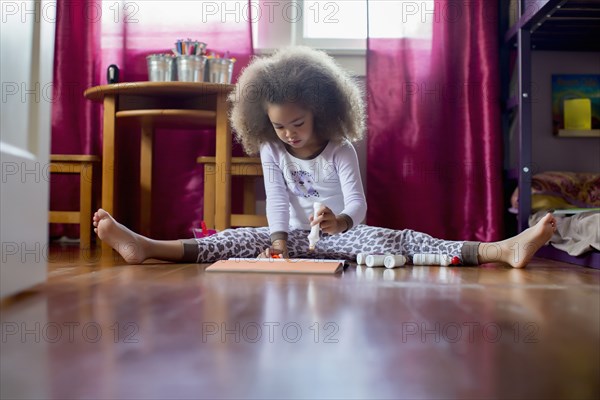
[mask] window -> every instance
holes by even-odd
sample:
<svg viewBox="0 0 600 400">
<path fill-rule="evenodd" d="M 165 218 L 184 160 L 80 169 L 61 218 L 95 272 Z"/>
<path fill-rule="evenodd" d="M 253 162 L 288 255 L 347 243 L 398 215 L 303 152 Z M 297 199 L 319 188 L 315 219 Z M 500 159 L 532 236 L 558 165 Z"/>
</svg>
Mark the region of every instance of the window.
<svg viewBox="0 0 600 400">
<path fill-rule="evenodd" d="M 367 29 L 372 38 L 402 38 L 431 39 L 435 8 L 434 0 L 280 0 L 253 0 L 253 8 L 259 16 L 253 15 L 255 44 L 256 49 L 270 49 L 292 44 L 303 44 L 322 49 L 344 51 L 364 51 L 366 47 Z M 442 16 L 452 17 L 456 12 L 461 12 L 460 8 L 448 6 L 440 11 Z M 372 23 L 368 28 L 368 18 Z"/>
<path fill-rule="evenodd" d="M 367 0 L 339 0 L 335 1 L 327 0 L 302 0 L 302 23 L 297 24 L 299 42 L 314 47 L 334 49 L 365 49 L 367 34 Z"/>
<path fill-rule="evenodd" d="M 369 20 L 377 23 L 371 23 L 369 27 L 369 36 L 372 38 L 401 38 L 424 39 L 431 39 L 434 16 L 434 0 L 420 0 L 416 1 L 396 0 L 392 1 L 388 0 L 369 0 Z M 437 18 L 456 18 L 458 13 L 464 11 L 460 8 L 465 6 L 461 3 L 456 5 L 452 4 L 446 5 L 437 3 L 440 8 Z"/>
<path fill-rule="evenodd" d="M 357 50 L 364 51 L 366 47 L 367 27 L 367 0 L 254 0 L 252 9 L 261 16 L 252 16 L 256 49 L 272 49 L 287 45 L 302 44 L 317 48 L 332 50 Z"/>
</svg>

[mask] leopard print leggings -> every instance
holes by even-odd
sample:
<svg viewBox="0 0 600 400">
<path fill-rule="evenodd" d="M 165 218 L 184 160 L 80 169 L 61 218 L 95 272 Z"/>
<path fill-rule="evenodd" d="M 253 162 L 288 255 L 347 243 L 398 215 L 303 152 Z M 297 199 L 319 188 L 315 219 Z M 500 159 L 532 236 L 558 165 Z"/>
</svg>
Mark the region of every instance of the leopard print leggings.
<svg viewBox="0 0 600 400">
<path fill-rule="evenodd" d="M 410 263 L 414 254 L 423 253 L 446 254 L 459 257 L 463 264 L 477 265 L 477 242 L 449 241 L 436 239 L 426 234 L 410 230 L 394 230 L 385 228 L 373 227 L 361 224 L 354 227 L 345 233 L 334 235 L 322 234 L 314 252 L 308 252 L 309 245 L 307 236 L 310 231 L 296 230 L 289 232 L 287 243 L 290 258 L 342 259 L 355 262 L 357 253 L 380 254 L 388 253 L 408 256 Z M 268 226 L 258 228 L 246 228 L 228 229 L 206 238 L 184 240 L 184 262 L 212 263 L 219 260 L 236 257 L 247 258 L 257 257 L 264 250 L 271 245 L 270 235 Z"/>
</svg>

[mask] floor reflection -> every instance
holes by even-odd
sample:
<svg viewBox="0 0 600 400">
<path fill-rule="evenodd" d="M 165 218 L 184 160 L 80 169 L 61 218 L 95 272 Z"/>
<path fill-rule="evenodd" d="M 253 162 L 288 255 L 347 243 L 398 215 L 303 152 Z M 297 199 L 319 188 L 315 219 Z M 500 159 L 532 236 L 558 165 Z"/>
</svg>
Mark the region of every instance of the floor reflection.
<svg viewBox="0 0 600 400">
<path fill-rule="evenodd" d="M 425 398 L 598 397 L 600 367 L 598 338 L 600 334 L 600 271 L 538 263 L 521 270 L 491 264 L 480 268 L 409 266 L 391 269 L 350 265 L 343 273 L 331 276 L 216 273 L 204 273 L 204 266 L 151 263 L 126 267 L 118 260 L 66 262 L 64 258 L 54 264 L 48 283 L 33 290 L 33 295 L 3 304 L 0 319 L 3 328 L 2 359 L 2 397 L 107 398 L 239 397 L 270 398 L 294 397 Z M 8 333 L 23 322 L 29 323 L 25 339 Z M 36 342 L 35 322 L 42 340 Z M 62 328 L 58 341 L 56 327 Z"/>
</svg>

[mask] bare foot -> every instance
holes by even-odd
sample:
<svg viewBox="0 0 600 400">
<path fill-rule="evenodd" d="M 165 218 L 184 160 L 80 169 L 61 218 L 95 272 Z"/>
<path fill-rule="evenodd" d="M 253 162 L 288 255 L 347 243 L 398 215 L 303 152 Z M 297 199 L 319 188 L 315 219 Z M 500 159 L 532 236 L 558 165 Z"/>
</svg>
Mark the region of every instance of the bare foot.
<svg viewBox="0 0 600 400">
<path fill-rule="evenodd" d="M 102 241 L 109 245 L 120 254 L 127 263 L 132 264 L 137 264 L 141 263 L 148 258 L 146 248 L 146 238 L 130 230 L 126 227 L 119 223 L 106 211 L 101 209 L 94 213 L 93 220 L 94 230 Z"/>
<path fill-rule="evenodd" d="M 547 213 L 537 224 L 527 229 L 516 236 L 497 243 L 500 247 L 500 261 L 510 264 L 513 268 L 524 268 L 537 251 L 537 250 L 549 241 L 556 230 L 556 221 L 554 217 L 551 213 Z"/>
</svg>

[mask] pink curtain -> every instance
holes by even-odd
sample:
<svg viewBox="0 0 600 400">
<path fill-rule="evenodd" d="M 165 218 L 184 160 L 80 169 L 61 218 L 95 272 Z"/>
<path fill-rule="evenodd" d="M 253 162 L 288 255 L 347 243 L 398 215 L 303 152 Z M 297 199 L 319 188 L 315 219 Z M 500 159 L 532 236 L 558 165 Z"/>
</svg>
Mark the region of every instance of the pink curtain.
<svg viewBox="0 0 600 400">
<path fill-rule="evenodd" d="M 396 17 L 397 23 L 410 14 L 431 25 L 429 33 L 415 37 L 368 37 L 368 160 L 367 171 L 369 224 L 399 229 L 409 228 L 425 232 L 442 239 L 494 241 L 502 237 L 502 144 L 500 127 L 498 53 L 497 1 L 478 1 L 438 0 L 430 4 L 412 2 L 417 8 L 403 8 L 405 15 Z M 370 27 L 383 22 L 373 20 L 375 13 L 370 9 Z"/>
<path fill-rule="evenodd" d="M 84 100 L 83 95 L 84 89 L 101 83 L 100 52 L 100 39 L 101 25 L 100 21 L 87 13 L 101 8 L 101 0 L 84 0 L 76 2 L 58 0 L 57 4 L 53 88 L 51 154 L 92 154 L 99 155 L 101 150 L 101 105 Z M 52 210 L 76 210 L 79 205 L 79 181 L 76 175 L 52 175 L 50 183 L 50 206 Z M 78 225 L 60 225 L 52 224 L 50 231 L 51 236 L 61 236 L 78 237 L 79 233 Z M 98 191 L 100 186 L 95 184 L 94 191 Z"/>
<path fill-rule="evenodd" d="M 70 96 L 60 96 L 54 105 L 52 120 L 52 154 L 101 154 L 102 107 L 83 98 L 82 92 L 89 87 L 106 83 L 106 69 L 111 64 L 117 64 L 121 71 L 120 82 L 147 81 L 146 55 L 154 53 L 169 53 L 177 40 L 190 38 L 208 43 L 208 49 L 222 54 L 227 51 L 237 59 L 234 70 L 234 82 L 241 69 L 248 63 L 253 52 L 248 2 L 238 1 L 236 7 L 229 2 L 227 11 L 222 3 L 194 1 L 106 2 L 90 0 L 75 2 L 58 0 L 55 60 L 55 91 L 61 93 L 68 87 L 75 87 Z M 192 228 L 200 226 L 203 210 L 203 179 L 201 167 L 194 160 L 201 155 L 214 155 L 214 128 L 203 131 L 179 130 L 159 130 L 155 131 L 152 212 L 152 237 L 162 239 L 190 237 Z M 117 132 L 116 145 L 118 149 L 116 165 L 115 211 L 123 224 L 136 229 L 139 223 L 139 129 L 123 130 Z M 51 186 L 51 202 L 53 209 L 76 208 L 78 203 L 78 188 L 76 180 L 53 176 Z M 52 227 L 51 236 L 78 236 L 75 226 L 60 225 Z M 240 148 L 234 145 L 234 154 L 241 154 Z"/>
</svg>

